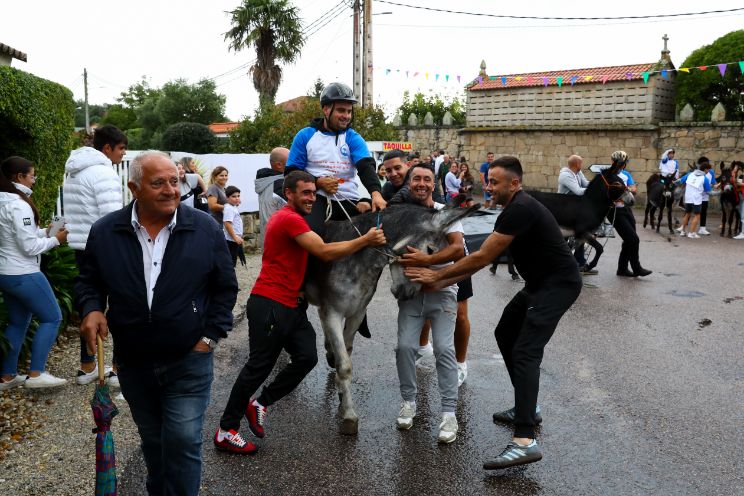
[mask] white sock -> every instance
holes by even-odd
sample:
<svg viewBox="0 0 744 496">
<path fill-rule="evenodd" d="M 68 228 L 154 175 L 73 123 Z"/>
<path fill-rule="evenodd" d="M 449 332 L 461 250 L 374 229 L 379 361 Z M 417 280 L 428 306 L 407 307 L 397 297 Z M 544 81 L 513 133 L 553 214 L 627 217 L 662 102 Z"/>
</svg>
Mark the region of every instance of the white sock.
<svg viewBox="0 0 744 496">
<path fill-rule="evenodd" d="M 527 445 L 522 445 L 518 443 L 514 443 L 521 447 L 529 448 L 533 447 L 537 445 L 536 440 L 537 439 L 533 439 L 532 442 Z"/>
<path fill-rule="evenodd" d="M 264 406 L 259 403 L 255 398 L 253 401 L 253 405 L 254 404 L 259 407 L 261 408 L 265 408 Z"/>
<path fill-rule="evenodd" d="M 443 412 L 443 418 L 448 417 L 455 417 L 455 412 L 453 411 L 446 411 L 448 412 Z"/>
<path fill-rule="evenodd" d="M 227 431 L 225 431 L 220 428 L 219 429 L 218 436 L 218 441 L 222 441 L 226 438 L 230 438 L 231 436 L 231 434 Z"/>
</svg>

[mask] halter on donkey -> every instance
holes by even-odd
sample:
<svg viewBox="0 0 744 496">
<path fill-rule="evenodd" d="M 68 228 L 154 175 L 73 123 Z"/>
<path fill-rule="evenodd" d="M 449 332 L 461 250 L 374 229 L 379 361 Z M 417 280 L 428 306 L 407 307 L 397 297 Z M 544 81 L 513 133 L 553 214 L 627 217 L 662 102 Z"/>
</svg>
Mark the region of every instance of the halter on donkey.
<svg viewBox="0 0 744 496">
<path fill-rule="evenodd" d="M 452 224 L 478 210 L 478 205 L 468 208 L 446 208 L 439 211 L 419 206 L 407 204 L 390 206 L 381 212 L 361 214 L 346 221 L 332 221 L 326 224 L 325 242 L 345 241 L 357 237 L 359 232 L 366 232 L 372 227 L 382 225 L 388 242 L 384 249 L 368 247 L 348 257 L 328 263 L 319 263 L 312 267 L 306 281 L 305 290 L 309 302 L 319 307 L 318 311 L 325 337 L 326 356 L 330 365 L 336 367 L 336 383 L 340 400 L 339 410 L 342 420 L 340 431 L 344 434 L 356 434 L 358 430 L 358 417 L 354 409 L 350 387 L 352 375 L 352 362 L 350 358 L 356 331 L 376 290 L 377 284 L 384 268 L 390 266 L 392 281 L 391 291 L 397 299 L 409 299 L 420 290 L 420 285 L 412 283 L 403 273 L 403 269 L 396 261 L 398 256 L 406 252 L 406 246 L 411 246 L 423 251 L 436 251 L 445 238 L 445 232 Z"/>
</svg>

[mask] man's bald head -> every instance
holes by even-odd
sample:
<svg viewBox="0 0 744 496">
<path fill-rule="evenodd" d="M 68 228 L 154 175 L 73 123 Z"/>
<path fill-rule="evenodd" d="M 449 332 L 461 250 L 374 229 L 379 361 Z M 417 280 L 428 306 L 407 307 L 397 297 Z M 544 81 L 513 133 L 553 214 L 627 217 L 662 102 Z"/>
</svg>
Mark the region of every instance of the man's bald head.
<svg viewBox="0 0 744 496">
<path fill-rule="evenodd" d="M 577 173 L 582 169 L 583 160 L 581 156 L 577 155 L 572 155 L 568 158 L 567 163 L 568 167 L 575 173 Z"/>
<path fill-rule="evenodd" d="M 286 163 L 288 159 L 289 153 L 289 149 L 282 147 L 278 147 L 273 149 L 270 153 L 269 159 L 271 168 L 275 171 L 283 173 L 285 169 Z"/>
</svg>

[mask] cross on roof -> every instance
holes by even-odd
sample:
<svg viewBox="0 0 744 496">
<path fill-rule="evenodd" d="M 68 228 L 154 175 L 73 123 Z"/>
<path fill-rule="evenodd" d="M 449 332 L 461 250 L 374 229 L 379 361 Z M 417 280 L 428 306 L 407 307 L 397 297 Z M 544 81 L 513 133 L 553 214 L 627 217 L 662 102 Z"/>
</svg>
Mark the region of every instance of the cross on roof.
<svg viewBox="0 0 744 496">
<path fill-rule="evenodd" d="M 663 51 L 668 51 L 667 44 L 667 43 L 669 39 L 667 35 L 668 34 L 664 34 L 664 35 L 662 38 L 662 39 L 664 42 L 664 46 Z"/>
</svg>

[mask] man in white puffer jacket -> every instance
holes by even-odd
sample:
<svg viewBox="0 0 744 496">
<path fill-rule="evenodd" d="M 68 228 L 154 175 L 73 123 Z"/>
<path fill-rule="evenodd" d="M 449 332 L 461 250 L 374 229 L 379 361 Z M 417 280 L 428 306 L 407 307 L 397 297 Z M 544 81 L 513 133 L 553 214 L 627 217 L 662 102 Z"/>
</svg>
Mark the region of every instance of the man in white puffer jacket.
<svg viewBox="0 0 744 496">
<path fill-rule="evenodd" d="M 86 245 L 89 232 L 93 224 L 108 213 L 119 210 L 123 207 L 122 194 L 122 181 L 112 165 L 121 163 L 126 152 L 128 141 L 126 135 L 115 126 L 105 125 L 95 130 L 92 147 L 81 147 L 72 152 L 65 166 L 66 179 L 63 188 L 64 211 L 69 245 L 74 250 L 78 265 Z M 87 384 L 97 379 L 98 373 L 95 356 L 89 354 L 85 342 L 81 339 L 81 358 L 76 380 L 78 384 Z M 114 370 L 106 370 L 107 381 L 110 386 L 118 386 L 118 378 Z"/>
</svg>

